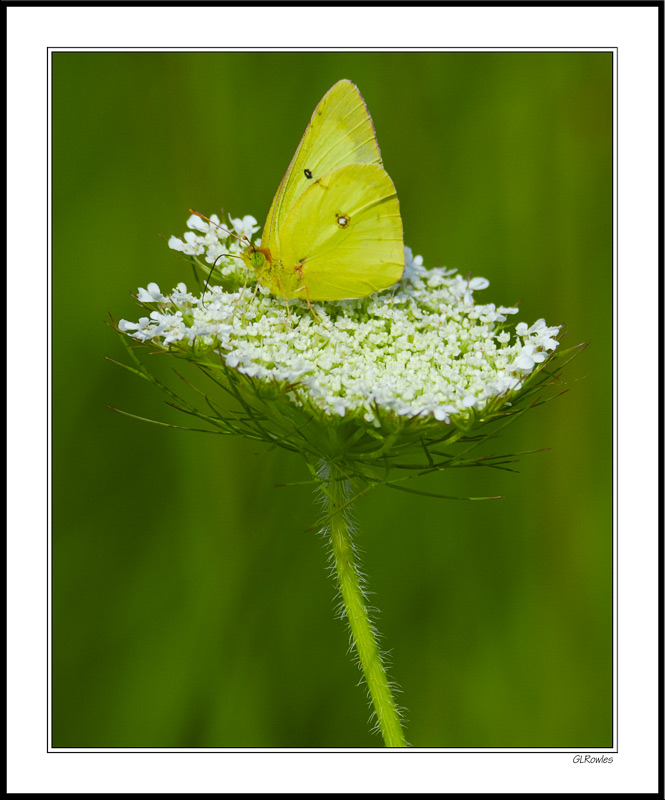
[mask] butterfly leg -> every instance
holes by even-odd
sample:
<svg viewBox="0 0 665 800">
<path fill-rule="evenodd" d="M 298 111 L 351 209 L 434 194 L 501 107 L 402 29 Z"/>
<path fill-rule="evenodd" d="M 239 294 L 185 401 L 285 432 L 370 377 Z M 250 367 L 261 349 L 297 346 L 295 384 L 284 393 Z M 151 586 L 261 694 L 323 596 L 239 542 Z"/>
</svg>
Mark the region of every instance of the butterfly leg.
<svg viewBox="0 0 665 800">
<path fill-rule="evenodd" d="M 304 285 L 299 287 L 296 291 L 304 291 L 306 299 L 310 312 L 315 320 L 321 324 L 322 324 L 321 320 L 312 307 L 307 286 Z M 298 274 L 298 282 L 301 283 L 303 276 L 303 266 L 307 258 L 301 258 L 297 265 L 293 268 Z"/>
<path fill-rule="evenodd" d="M 289 303 L 282 285 L 282 283 L 278 275 L 275 275 L 275 278 L 278 285 L 281 293 L 286 305 L 287 316 L 290 324 L 292 328 L 294 327 L 292 319 L 290 313 Z"/>
<path fill-rule="evenodd" d="M 319 323 L 323 325 L 322 321 L 318 314 L 315 311 L 311 303 L 307 286 L 306 285 L 298 288 L 296 291 L 304 291 L 307 304 L 310 312 L 313 318 Z"/>
<path fill-rule="evenodd" d="M 243 285 L 239 296 L 234 305 L 234 313 L 243 296 L 249 280 L 250 274 L 249 269 L 247 272 L 246 278 Z M 252 295 L 252 302 L 255 297 L 258 290 L 258 286 L 259 284 L 257 279 L 256 287 Z"/>
</svg>

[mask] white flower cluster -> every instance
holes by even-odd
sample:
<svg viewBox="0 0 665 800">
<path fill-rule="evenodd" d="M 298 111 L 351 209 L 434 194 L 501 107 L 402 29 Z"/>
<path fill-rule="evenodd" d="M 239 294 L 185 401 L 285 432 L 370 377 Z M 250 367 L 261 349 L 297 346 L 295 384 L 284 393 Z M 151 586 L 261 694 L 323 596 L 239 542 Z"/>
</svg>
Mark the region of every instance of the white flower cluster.
<svg viewBox="0 0 665 800">
<path fill-rule="evenodd" d="M 485 278 L 465 279 L 453 270 L 426 267 L 407 247 L 403 279 L 386 291 L 358 300 L 333 301 L 314 304 L 315 316 L 303 301 L 286 301 L 259 285 L 227 289 L 214 285 L 202 296 L 194 296 L 182 282 L 166 296 L 154 282 L 138 292 L 138 300 L 152 310 L 137 322 L 120 321 L 119 329 L 137 340 L 170 349 L 219 352 L 229 367 L 256 379 L 291 383 L 290 396 L 299 405 L 313 405 L 331 415 L 362 414 L 367 421 L 376 423 L 376 411 L 412 417 L 429 415 L 446 423 L 454 416 L 468 416 L 472 408 L 480 412 L 490 399 L 518 390 L 527 376 L 557 348 L 559 327 L 548 327 L 542 319 L 530 326 L 520 322 L 511 334 L 503 323 L 519 309 L 475 303 L 473 293 L 490 285 Z M 211 218 L 213 226 L 193 216 L 188 224 L 198 232 L 185 234 L 184 242 L 172 237 L 169 246 L 191 256 L 203 255 L 208 265 L 228 253 L 238 253 L 242 247 Z M 250 237 L 257 231 L 253 217 L 230 221 L 238 234 Z M 223 261 L 218 274 L 247 274 L 242 261 L 231 258 Z"/>
</svg>

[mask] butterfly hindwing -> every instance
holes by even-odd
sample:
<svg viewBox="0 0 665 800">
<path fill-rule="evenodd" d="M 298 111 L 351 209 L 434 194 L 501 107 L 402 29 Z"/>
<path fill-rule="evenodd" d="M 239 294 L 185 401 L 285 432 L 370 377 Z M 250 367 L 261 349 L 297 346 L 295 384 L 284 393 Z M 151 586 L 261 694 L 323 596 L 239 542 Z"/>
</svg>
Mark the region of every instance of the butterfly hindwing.
<svg viewBox="0 0 665 800">
<path fill-rule="evenodd" d="M 314 300 L 331 300 L 361 297 L 391 286 L 401 277 L 404 265 L 403 233 L 399 205 L 392 180 L 381 166 L 354 163 L 334 170 L 313 183 L 296 202 L 284 222 L 280 232 L 280 272 L 283 277 L 282 286 L 286 296 Z"/>
</svg>

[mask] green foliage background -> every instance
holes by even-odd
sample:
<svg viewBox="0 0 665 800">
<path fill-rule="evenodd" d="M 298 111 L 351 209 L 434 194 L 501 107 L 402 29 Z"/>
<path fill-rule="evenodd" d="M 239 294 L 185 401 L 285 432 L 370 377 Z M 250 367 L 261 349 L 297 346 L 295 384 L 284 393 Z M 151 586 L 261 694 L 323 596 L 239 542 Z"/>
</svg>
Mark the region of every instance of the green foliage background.
<svg viewBox="0 0 665 800">
<path fill-rule="evenodd" d="M 612 745 L 612 427 L 612 61 L 609 53 L 184 53 L 58 53 L 53 56 L 53 744 L 57 747 L 380 747 L 366 723 L 370 710 L 347 651 L 346 627 L 332 616 L 334 592 L 322 539 L 307 530 L 320 513 L 308 487 L 276 488 L 277 483 L 308 479 L 299 458 L 242 441 L 159 428 L 112 413 L 104 403 L 163 421 L 188 424 L 147 385 L 101 358 L 124 358 L 118 337 L 103 324 L 108 317 L 137 319 L 139 311 L 129 293 L 153 280 L 166 290 L 192 275 L 158 236 L 183 235 L 189 208 L 263 217 L 315 105 L 334 81 L 346 76 L 359 85 L 373 117 L 385 164 L 400 197 L 406 243 L 430 265 L 443 265 L 490 278 L 481 302 L 521 303 L 520 320 L 565 325 L 567 347 L 586 340 L 591 345 L 565 372 L 570 392 L 518 421 L 494 447 L 497 452 L 553 448 L 520 461 L 521 474 L 461 470 L 421 483 L 420 488 L 454 494 L 504 495 L 486 503 L 448 502 L 379 489 L 356 506 L 365 566 L 407 715 L 409 742 L 420 747 L 608 747 Z"/>
</svg>

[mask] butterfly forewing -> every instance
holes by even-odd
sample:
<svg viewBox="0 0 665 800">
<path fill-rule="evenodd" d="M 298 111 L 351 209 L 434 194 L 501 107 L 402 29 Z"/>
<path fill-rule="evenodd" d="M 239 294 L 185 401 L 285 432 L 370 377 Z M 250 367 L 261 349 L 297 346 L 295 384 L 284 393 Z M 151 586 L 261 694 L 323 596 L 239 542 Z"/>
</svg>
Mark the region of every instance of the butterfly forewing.
<svg viewBox="0 0 665 800">
<path fill-rule="evenodd" d="M 369 112 L 357 87 L 347 79 L 335 84 L 326 94 L 316 108 L 293 158 L 273 200 L 264 228 L 262 243 L 269 248 L 272 254 L 281 249 L 282 228 L 287 216 L 300 197 L 317 180 L 336 169 L 352 164 L 381 164 L 381 156 Z"/>
<path fill-rule="evenodd" d="M 362 297 L 388 287 L 401 278 L 404 265 L 404 252 L 402 222 L 394 186 L 384 169 L 378 165 L 353 164 L 332 171 L 313 183 L 296 202 L 285 220 L 280 233 L 281 248 L 279 252 L 285 296 L 314 300 L 332 300 Z"/>
</svg>

